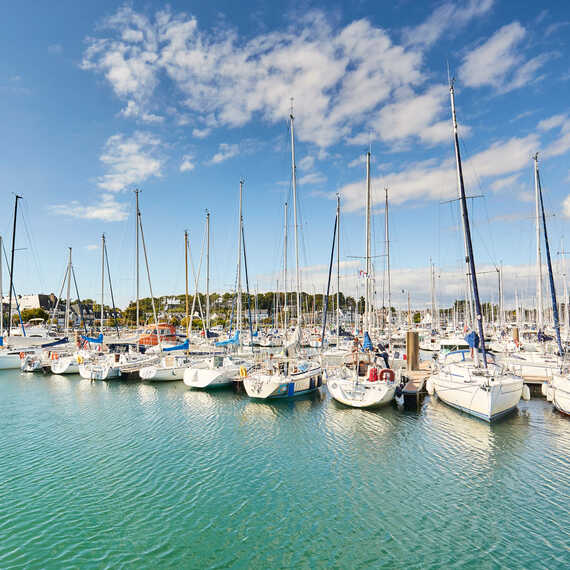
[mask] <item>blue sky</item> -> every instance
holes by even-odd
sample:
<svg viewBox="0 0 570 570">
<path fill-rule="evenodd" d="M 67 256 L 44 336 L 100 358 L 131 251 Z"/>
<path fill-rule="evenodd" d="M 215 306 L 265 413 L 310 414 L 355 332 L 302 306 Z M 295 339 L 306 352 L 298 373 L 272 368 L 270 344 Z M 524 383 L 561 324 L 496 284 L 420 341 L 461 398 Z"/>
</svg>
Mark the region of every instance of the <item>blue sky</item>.
<svg viewBox="0 0 570 570">
<path fill-rule="evenodd" d="M 189 229 L 197 263 L 207 207 L 212 215 L 213 289 L 230 289 L 234 283 L 239 179 L 245 179 L 245 223 L 251 284 L 265 290 L 273 286 L 282 263 L 283 202 L 290 197 L 290 153 L 287 114 L 293 96 L 296 117 L 298 184 L 302 222 L 301 257 L 304 289 L 324 289 L 337 191 L 342 196 L 342 266 L 344 288 L 354 290 L 364 244 L 364 152 L 371 147 L 374 205 L 374 253 L 383 253 L 383 188 L 390 187 L 394 290 L 410 289 L 419 303 L 429 298 L 428 258 L 440 267 L 439 287 L 442 300 L 460 295 L 462 253 L 455 205 L 442 203 L 456 196 L 446 63 L 456 78 L 456 96 L 469 194 L 484 196 L 473 201 L 474 243 L 481 272 L 504 262 L 507 289 L 529 299 L 536 284 L 528 266 L 534 262 L 531 153 L 539 150 L 553 249 L 558 252 L 570 215 L 570 72 L 569 57 L 570 6 L 560 2 L 533 3 L 485 0 L 450 3 L 388 2 L 305 3 L 228 2 L 116 3 L 14 3 L 4 8 L 1 26 L 0 95 L 0 175 L 3 207 L 0 216 L 0 233 L 10 240 L 13 192 L 24 196 L 18 242 L 16 284 L 19 293 L 58 291 L 65 267 L 67 248 L 72 245 L 81 296 L 98 295 L 99 252 L 95 249 L 103 232 L 107 234 L 112 276 L 121 305 L 134 297 L 134 187 L 142 188 L 141 205 L 155 295 L 184 290 L 183 231 Z M 496 278 L 482 276 L 483 293 L 493 298 Z M 382 258 L 377 258 L 377 273 L 382 274 Z"/>
</svg>

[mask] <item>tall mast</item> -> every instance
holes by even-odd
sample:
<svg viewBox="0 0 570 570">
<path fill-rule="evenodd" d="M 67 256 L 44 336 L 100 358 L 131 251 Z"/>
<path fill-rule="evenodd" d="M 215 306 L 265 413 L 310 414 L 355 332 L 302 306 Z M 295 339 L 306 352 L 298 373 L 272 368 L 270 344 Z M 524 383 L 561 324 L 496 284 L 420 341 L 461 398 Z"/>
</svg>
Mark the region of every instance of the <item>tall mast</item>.
<svg viewBox="0 0 570 570">
<path fill-rule="evenodd" d="M 431 312 L 432 314 L 431 325 L 433 331 L 435 328 L 435 274 L 434 265 L 430 257 L 430 276 L 431 298 Z"/>
<path fill-rule="evenodd" d="M 552 313 L 559 351 L 561 357 L 564 353 L 561 341 L 559 316 L 556 295 L 553 271 L 552 266 L 549 242 L 546 224 L 546 220 L 542 192 L 538 170 L 538 152 L 533 157 L 535 169 L 535 178 L 539 192 L 541 213 L 542 217 L 545 245 L 545 249 L 548 271 L 552 305 Z"/>
<path fill-rule="evenodd" d="M 302 323 L 302 310 L 300 298 L 300 280 L 299 257 L 298 230 L 297 200 L 296 177 L 295 151 L 294 136 L 294 126 L 293 103 L 291 100 L 290 124 L 291 138 L 292 180 L 294 208 L 294 233 L 295 245 L 296 267 L 296 292 L 297 314 L 297 326 L 300 327 Z"/>
<path fill-rule="evenodd" d="M 536 228 L 537 262 L 537 326 L 538 330 L 542 330 L 544 324 L 543 309 L 542 271 L 541 247 L 540 224 L 540 208 L 539 185 L 538 162 L 538 153 L 533 156 L 534 166 L 535 194 L 536 218 Z"/>
<path fill-rule="evenodd" d="M 367 151 L 366 160 L 366 258 L 365 281 L 365 310 L 364 329 L 367 330 L 370 328 L 370 261 L 371 254 L 370 231 L 371 199 L 370 170 L 370 159 L 371 153 Z"/>
<path fill-rule="evenodd" d="M 239 331 L 241 331 L 242 325 L 242 294 L 241 271 L 242 240 L 242 207 L 243 185 L 244 181 L 240 179 L 239 202 L 239 215 L 238 230 L 239 234 L 238 239 L 237 272 L 237 289 L 238 287 L 237 296 L 237 327 Z"/>
<path fill-rule="evenodd" d="M 12 303 L 13 281 L 14 262 L 15 244 L 16 232 L 17 218 L 18 200 L 20 200 L 22 196 L 16 195 L 15 198 L 15 202 L 13 222 L 12 242 L 11 257 L 10 274 L 9 293 L 8 316 L 8 336 L 10 336 L 11 328 L 11 317 Z"/>
<path fill-rule="evenodd" d="M 337 284 L 336 307 L 336 318 L 337 340 L 337 346 L 338 346 L 340 326 L 340 303 L 339 305 L 340 297 L 340 196 L 341 195 L 337 194 L 337 230 L 336 234 L 337 246 Z"/>
<path fill-rule="evenodd" d="M 288 309 L 287 300 L 287 256 L 288 244 L 287 240 L 288 218 L 288 205 L 285 201 L 284 208 L 284 263 L 283 267 L 284 299 L 283 312 L 284 310 L 284 316 L 283 320 L 285 333 L 286 335 L 287 325 L 287 313 Z"/>
<path fill-rule="evenodd" d="M 210 214 L 208 210 L 206 212 L 206 221 L 207 243 L 207 256 L 206 279 L 206 330 L 209 330 L 210 326 Z"/>
<path fill-rule="evenodd" d="M 65 331 L 67 336 L 69 329 L 70 305 L 71 278 L 72 268 L 72 249 L 73 248 L 69 247 L 69 254 L 67 276 L 67 292 L 66 299 L 65 322 Z"/>
<path fill-rule="evenodd" d="M 3 337 L 4 331 L 3 306 L 3 243 L 2 236 L 0 236 L 0 339 L 4 338 Z"/>
<path fill-rule="evenodd" d="M 140 312 L 139 299 L 140 295 L 139 262 L 139 233 L 140 219 L 139 200 L 139 196 L 140 190 L 136 188 L 135 192 L 136 198 L 136 326 L 138 330 L 140 322 Z"/>
<path fill-rule="evenodd" d="M 184 233 L 185 247 L 185 311 L 187 326 L 186 325 L 187 333 L 187 338 L 189 338 L 190 325 L 189 312 L 189 288 L 188 265 L 188 232 L 186 229 Z"/>
<path fill-rule="evenodd" d="M 101 279 L 101 300 L 100 323 L 100 331 L 102 335 L 103 333 L 104 309 L 104 288 L 105 266 L 105 236 L 106 235 L 102 234 L 101 250 L 102 254 Z"/>
<path fill-rule="evenodd" d="M 457 170 L 458 189 L 459 191 L 462 216 L 466 251 L 466 262 L 468 271 L 471 275 L 471 280 L 475 305 L 475 315 L 476 317 L 484 366 L 487 368 L 487 363 L 484 334 L 483 331 L 483 320 L 479 295 L 476 271 L 472 244 L 468 212 L 461 161 L 458 136 L 458 132 L 455 108 L 453 80 L 450 83 L 450 93 L 454 141 Z"/>
<path fill-rule="evenodd" d="M 390 257 L 389 223 L 389 210 L 388 193 L 388 189 L 386 186 L 385 191 L 385 237 L 386 249 L 387 271 L 388 299 L 388 322 L 389 340 L 391 333 L 391 280 Z"/>
</svg>

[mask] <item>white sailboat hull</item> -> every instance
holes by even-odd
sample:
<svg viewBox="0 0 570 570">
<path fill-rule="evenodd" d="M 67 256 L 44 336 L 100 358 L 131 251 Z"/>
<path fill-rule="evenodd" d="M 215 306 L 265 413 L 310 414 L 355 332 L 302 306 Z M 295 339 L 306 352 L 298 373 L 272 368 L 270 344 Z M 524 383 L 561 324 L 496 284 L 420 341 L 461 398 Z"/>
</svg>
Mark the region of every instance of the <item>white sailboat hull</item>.
<svg viewBox="0 0 570 570">
<path fill-rule="evenodd" d="M 50 367 L 52 374 L 79 374 L 79 365 L 76 356 L 64 356 L 52 361 Z"/>
<path fill-rule="evenodd" d="M 287 376 L 279 374 L 273 375 L 266 373 L 256 373 L 244 378 L 243 384 L 248 396 L 256 399 L 279 398 L 288 398 L 297 396 L 318 390 L 323 384 L 323 376 L 320 366 L 311 368 L 309 370 L 292 374 Z"/>
<path fill-rule="evenodd" d="M 521 398 L 523 386 L 523 379 L 517 376 L 506 374 L 495 379 L 483 377 L 478 381 L 476 377 L 470 374 L 459 374 L 456 366 L 446 370 L 442 370 L 430 377 L 438 398 L 447 404 L 488 422 L 495 420 L 509 413 L 515 409 Z"/>
<path fill-rule="evenodd" d="M 9 369 L 19 369 L 21 366 L 21 360 L 19 354 L 7 353 L 9 354 L 0 354 L 0 370 Z"/>
<path fill-rule="evenodd" d="M 553 378 L 551 386 L 552 390 L 552 402 L 556 408 L 561 412 L 570 415 L 570 377 L 566 376 L 556 375 Z"/>
<path fill-rule="evenodd" d="M 168 367 L 148 366 L 150 367 L 144 367 L 139 370 L 139 375 L 143 380 L 155 382 L 158 381 L 178 381 L 182 380 L 187 369 L 186 367 L 180 367 L 176 366 Z"/>
<path fill-rule="evenodd" d="M 232 381 L 236 379 L 239 375 L 239 367 L 236 369 L 232 367 L 231 369 L 221 368 L 215 369 L 193 368 L 188 368 L 184 373 L 184 384 L 192 388 L 202 389 L 225 386 L 231 385 Z"/>
<path fill-rule="evenodd" d="M 352 379 L 336 378 L 328 378 L 327 384 L 327 388 L 332 397 L 337 401 L 347 406 L 361 408 L 381 406 L 387 404 L 393 400 L 395 393 L 396 387 L 394 382 L 375 381 L 371 382 L 367 380 L 356 382 Z"/>
<path fill-rule="evenodd" d="M 82 378 L 93 380 L 107 380 L 120 377 L 121 375 L 120 367 L 112 365 L 108 363 L 89 363 L 79 364 L 79 373 Z"/>
</svg>

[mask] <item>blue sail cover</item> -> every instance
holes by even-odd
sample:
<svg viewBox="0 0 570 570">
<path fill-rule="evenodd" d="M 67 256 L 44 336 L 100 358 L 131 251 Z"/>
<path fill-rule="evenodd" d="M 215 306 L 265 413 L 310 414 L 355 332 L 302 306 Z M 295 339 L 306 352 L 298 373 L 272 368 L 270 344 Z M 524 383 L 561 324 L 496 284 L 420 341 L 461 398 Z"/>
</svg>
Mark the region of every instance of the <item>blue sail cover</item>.
<svg viewBox="0 0 570 570">
<path fill-rule="evenodd" d="M 82 335 L 81 336 L 82 339 L 90 343 L 94 343 L 101 344 L 103 341 L 103 334 L 101 333 L 95 338 Z"/>
<path fill-rule="evenodd" d="M 0 347 L 4 346 L 3 341 L 3 337 L 0 337 Z"/>
<path fill-rule="evenodd" d="M 370 338 L 368 332 L 364 332 L 363 350 L 367 350 L 372 351 L 373 349 L 373 345 Z"/>
<path fill-rule="evenodd" d="M 474 331 L 473 331 L 465 336 L 465 340 L 468 344 L 470 348 L 474 348 L 478 349 L 479 348 L 480 338 L 478 334 Z"/>
<path fill-rule="evenodd" d="M 168 352 L 182 350 L 187 350 L 189 347 L 189 339 L 187 338 L 184 343 L 172 347 L 164 348 L 163 347 L 163 352 Z"/>
<path fill-rule="evenodd" d="M 46 348 L 59 345 L 64 344 L 68 342 L 68 337 L 65 337 L 50 343 L 46 343 L 41 345 L 41 348 Z"/>
<path fill-rule="evenodd" d="M 219 347 L 223 346 L 232 345 L 238 344 L 239 340 L 239 332 L 237 329 L 233 337 L 229 339 L 223 341 L 219 341 L 215 343 L 215 346 L 219 346 Z"/>
</svg>

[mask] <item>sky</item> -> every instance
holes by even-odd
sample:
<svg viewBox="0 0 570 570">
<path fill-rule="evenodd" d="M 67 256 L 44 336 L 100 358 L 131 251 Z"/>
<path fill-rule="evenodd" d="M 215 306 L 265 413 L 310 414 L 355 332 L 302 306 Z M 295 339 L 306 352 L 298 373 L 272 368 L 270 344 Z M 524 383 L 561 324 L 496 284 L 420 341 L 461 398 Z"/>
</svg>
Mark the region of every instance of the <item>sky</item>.
<svg viewBox="0 0 570 570">
<path fill-rule="evenodd" d="M 341 288 L 351 295 L 361 291 L 365 249 L 365 153 L 370 149 L 373 211 L 372 235 L 377 297 L 382 294 L 384 265 L 384 189 L 388 187 L 393 303 L 403 302 L 408 290 L 417 306 L 430 299 L 430 260 L 436 267 L 437 296 L 442 304 L 463 295 L 463 245 L 459 223 L 447 73 L 454 77 L 460 137 L 476 254 L 483 300 L 497 300 L 497 269 L 502 263 L 507 302 L 516 295 L 531 304 L 536 288 L 532 153 L 538 152 L 558 287 L 563 290 L 564 237 L 570 216 L 570 3 L 490 0 L 447 2 L 362 2 L 107 2 L 10 3 L 3 8 L 0 32 L 0 185 L 1 191 L 0 234 L 10 246 L 14 194 L 22 195 L 15 256 L 15 284 L 18 293 L 59 292 L 70 246 L 81 297 L 99 298 L 101 234 L 106 234 L 112 282 L 121 307 L 135 297 L 135 243 L 134 188 L 140 188 L 141 213 L 154 295 L 167 295 L 184 291 L 184 230 L 189 230 L 193 265 L 203 291 L 205 262 L 200 266 L 206 208 L 211 214 L 211 290 L 233 290 L 236 275 L 239 181 L 244 180 L 243 209 L 250 289 L 264 291 L 282 287 L 284 203 L 289 201 L 288 289 L 294 274 L 291 156 L 288 116 L 294 104 L 301 277 L 303 290 L 322 292 L 326 286 L 337 194 L 341 197 Z M 141 294 L 149 295 L 145 266 L 141 267 Z M 6 265 L 2 291 L 7 291 Z"/>
</svg>

